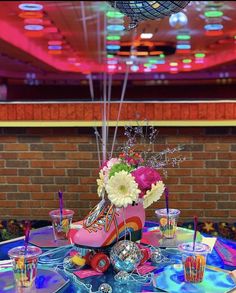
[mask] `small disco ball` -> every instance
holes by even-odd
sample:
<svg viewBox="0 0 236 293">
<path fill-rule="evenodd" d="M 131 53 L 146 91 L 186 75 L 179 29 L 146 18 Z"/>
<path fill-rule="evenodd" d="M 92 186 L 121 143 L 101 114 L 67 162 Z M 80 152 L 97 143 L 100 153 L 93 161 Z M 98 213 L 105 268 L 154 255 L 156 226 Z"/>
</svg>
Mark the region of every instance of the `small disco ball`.
<svg viewBox="0 0 236 293">
<path fill-rule="evenodd" d="M 98 291 L 100 293 L 112 293 L 112 287 L 107 283 L 103 283 L 99 286 Z"/>
<path fill-rule="evenodd" d="M 136 243 L 133 242 L 128 240 L 124 240 L 117 242 L 112 248 L 110 253 L 110 257 L 111 263 L 116 271 L 120 271 L 131 272 L 135 269 L 136 269 L 140 262 L 142 257 L 141 251 L 140 250 Z"/>
<path fill-rule="evenodd" d="M 136 27 L 139 21 L 146 20 L 154 20 L 159 18 L 163 18 L 171 15 L 180 11 L 186 7 L 190 1 L 106 1 L 113 7 L 117 9 L 122 13 L 131 18 L 131 22 L 128 28 L 129 29 Z"/>
<path fill-rule="evenodd" d="M 177 29 L 184 27 L 188 22 L 188 19 L 186 15 L 182 12 L 177 12 L 179 13 L 173 14 L 171 15 L 169 19 L 169 24 L 173 27 Z"/>
<path fill-rule="evenodd" d="M 119 271 L 114 277 L 115 280 L 121 283 L 126 283 L 128 282 L 130 277 L 128 276 L 130 276 L 128 272 L 124 271 Z"/>
</svg>

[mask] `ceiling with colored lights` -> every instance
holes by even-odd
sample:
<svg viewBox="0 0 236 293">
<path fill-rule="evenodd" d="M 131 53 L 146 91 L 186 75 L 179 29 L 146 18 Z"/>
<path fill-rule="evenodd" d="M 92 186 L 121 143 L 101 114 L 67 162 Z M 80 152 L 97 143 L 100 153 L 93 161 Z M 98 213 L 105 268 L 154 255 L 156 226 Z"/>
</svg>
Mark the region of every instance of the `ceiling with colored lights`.
<svg viewBox="0 0 236 293">
<path fill-rule="evenodd" d="M 135 29 L 127 30 L 130 20 L 117 9 L 113 8 L 105 1 L 33 1 L 31 6 L 29 1 L 1 1 L 0 20 L 0 76 L 11 78 L 27 79 L 36 84 L 38 78 L 53 78 L 63 76 L 69 79 L 89 74 L 98 74 L 104 72 L 118 75 L 127 72 L 138 78 L 146 73 L 162 75 L 172 75 L 171 79 L 186 78 L 194 78 L 198 73 L 227 78 L 236 76 L 235 64 L 236 58 L 236 1 L 191 1 L 181 12 L 160 19 L 141 21 Z M 155 5 L 159 1 L 146 1 Z"/>
</svg>

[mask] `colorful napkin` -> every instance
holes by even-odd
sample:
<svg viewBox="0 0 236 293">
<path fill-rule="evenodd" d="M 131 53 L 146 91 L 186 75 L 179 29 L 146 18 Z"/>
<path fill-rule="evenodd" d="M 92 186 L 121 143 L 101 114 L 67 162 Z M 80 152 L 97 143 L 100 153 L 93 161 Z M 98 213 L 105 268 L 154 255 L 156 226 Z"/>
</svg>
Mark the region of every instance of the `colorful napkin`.
<svg viewBox="0 0 236 293">
<path fill-rule="evenodd" d="M 103 273 L 95 271 L 96 270 L 90 269 L 81 269 L 73 273 L 78 277 L 81 278 L 81 279 L 94 276 L 99 276 L 103 274 Z"/>
<path fill-rule="evenodd" d="M 231 266 L 236 266 L 236 249 L 233 248 L 227 244 L 224 243 L 218 239 L 215 244 L 215 250 L 216 250 L 220 257 L 224 262 L 224 264 Z"/>
</svg>

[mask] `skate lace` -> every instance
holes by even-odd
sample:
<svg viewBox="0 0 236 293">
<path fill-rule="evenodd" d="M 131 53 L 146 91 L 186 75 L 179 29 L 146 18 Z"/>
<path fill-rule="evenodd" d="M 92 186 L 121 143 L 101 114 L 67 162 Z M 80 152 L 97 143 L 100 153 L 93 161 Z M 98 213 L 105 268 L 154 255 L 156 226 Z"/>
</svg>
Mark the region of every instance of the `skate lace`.
<svg viewBox="0 0 236 293">
<path fill-rule="evenodd" d="M 102 230 L 104 227 L 105 232 L 109 231 L 111 225 L 114 220 L 116 228 L 117 226 L 116 215 L 119 215 L 116 210 L 115 206 L 112 204 L 101 204 L 100 207 L 95 207 L 84 220 L 83 225 L 84 228 L 90 232 L 97 232 L 98 230 Z"/>
</svg>

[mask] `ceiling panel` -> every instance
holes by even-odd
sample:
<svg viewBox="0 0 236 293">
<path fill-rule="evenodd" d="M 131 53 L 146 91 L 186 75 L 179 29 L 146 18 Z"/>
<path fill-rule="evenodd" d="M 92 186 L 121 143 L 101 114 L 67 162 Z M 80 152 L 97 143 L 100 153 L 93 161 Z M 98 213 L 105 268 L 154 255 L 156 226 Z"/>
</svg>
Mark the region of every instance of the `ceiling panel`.
<svg viewBox="0 0 236 293">
<path fill-rule="evenodd" d="M 18 15 L 22 12 L 17 6 L 24 1 L 1 1 L 0 20 L 1 27 L 10 28 L 12 33 L 8 34 L 7 30 L 1 29 L 0 36 L 0 51 L 1 75 L 12 76 L 22 74 L 22 78 L 30 70 L 46 76 L 55 73 L 64 78 L 67 74 L 95 74 L 104 72 L 115 73 L 122 73 L 129 71 L 131 75 L 138 73 L 142 75 L 147 74 L 163 74 L 177 76 L 182 73 L 189 77 L 190 72 L 208 73 L 217 72 L 224 74 L 229 71 L 232 78 L 235 77 L 235 69 L 236 1 L 192 1 L 183 11 L 189 22 L 182 27 L 178 24 L 174 27 L 170 25 L 169 18 L 141 22 L 137 28 L 129 31 L 125 30 L 119 33 L 107 31 L 107 25 L 116 23 L 116 19 L 107 18 L 106 13 L 114 10 L 104 1 L 39 1 L 35 2 L 43 5 L 43 20 L 44 29 L 40 32 L 29 32 L 24 29 L 24 19 Z M 174 47 L 175 54 L 167 55 L 161 60 L 160 55 L 139 56 L 137 52 L 148 47 L 149 53 L 153 53 L 160 44 Z M 206 34 L 205 25 L 216 23 L 223 25 L 223 29 L 214 35 Z M 123 47 L 128 46 L 128 57 L 117 51 L 106 50 L 106 45 L 117 45 Z M 62 42 L 62 50 L 53 52 L 48 50 L 48 41 L 57 40 Z M 222 17 L 207 18 L 204 14 L 208 11 L 221 11 Z M 148 40 L 140 39 L 141 33 L 152 33 L 153 37 Z M 107 36 L 120 35 L 120 41 L 108 41 Z M 191 50 L 177 50 L 177 45 L 190 45 Z M 177 40 L 178 35 L 188 35 L 189 40 Z M 204 58 L 195 58 L 197 53 L 204 54 Z M 124 16 L 123 21 L 126 26 L 129 19 Z"/>
</svg>

